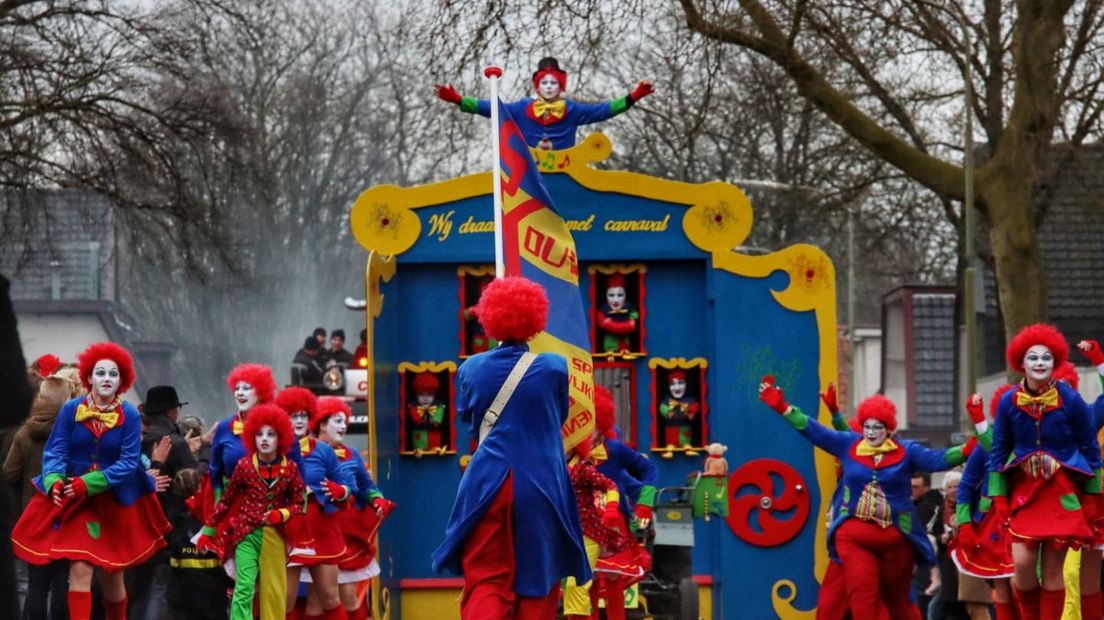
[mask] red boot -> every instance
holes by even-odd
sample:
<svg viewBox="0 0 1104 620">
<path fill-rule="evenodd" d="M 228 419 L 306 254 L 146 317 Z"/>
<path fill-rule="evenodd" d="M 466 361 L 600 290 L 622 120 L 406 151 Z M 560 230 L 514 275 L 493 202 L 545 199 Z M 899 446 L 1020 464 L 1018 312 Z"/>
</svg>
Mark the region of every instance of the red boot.
<svg viewBox="0 0 1104 620">
<path fill-rule="evenodd" d="M 125 597 L 119 601 L 112 602 L 107 600 L 106 597 L 103 601 L 106 620 L 127 620 L 127 598 Z"/>
<path fill-rule="evenodd" d="M 1014 603 L 1002 603 L 994 602 L 994 606 L 996 614 L 996 620 L 1020 620 Z"/>
<path fill-rule="evenodd" d="M 92 608 L 92 603 L 91 592 L 83 592 L 70 590 L 67 597 L 70 620 L 90 620 Z"/>
<path fill-rule="evenodd" d="M 1039 620 L 1061 620 L 1064 609 L 1065 595 L 1065 590 L 1048 590 L 1042 589 L 1039 598 Z"/>
<path fill-rule="evenodd" d="M 1083 620 L 1101 620 L 1104 616 L 1104 595 L 1099 591 L 1093 594 L 1081 596 L 1081 612 Z"/>
<path fill-rule="evenodd" d="M 365 620 L 369 619 L 367 602 L 362 602 L 355 610 L 348 611 L 348 616 L 349 620 Z"/>
<path fill-rule="evenodd" d="M 1026 591 L 1022 591 L 1013 586 L 1013 591 L 1020 617 L 1021 620 L 1040 620 L 1040 594 L 1041 588 L 1037 587 Z"/>
</svg>

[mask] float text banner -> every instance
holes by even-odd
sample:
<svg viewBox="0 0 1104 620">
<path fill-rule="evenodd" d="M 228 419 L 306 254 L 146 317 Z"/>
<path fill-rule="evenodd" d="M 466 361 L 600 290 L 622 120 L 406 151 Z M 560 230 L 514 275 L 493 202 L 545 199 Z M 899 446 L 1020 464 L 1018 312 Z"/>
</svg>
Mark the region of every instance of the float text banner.
<svg viewBox="0 0 1104 620">
<path fill-rule="evenodd" d="M 506 276 L 521 276 L 541 284 L 546 290 L 549 300 L 547 329 L 530 342 L 532 352 L 555 352 L 567 358 L 570 380 L 570 412 L 562 430 L 566 450 L 570 449 L 592 434 L 595 425 L 592 358 L 590 354 L 588 330 L 578 278 L 579 272 L 574 240 L 544 186 L 541 174 L 520 131 L 502 102 L 498 100 L 500 125 L 498 131 L 501 177 L 503 251 Z"/>
</svg>

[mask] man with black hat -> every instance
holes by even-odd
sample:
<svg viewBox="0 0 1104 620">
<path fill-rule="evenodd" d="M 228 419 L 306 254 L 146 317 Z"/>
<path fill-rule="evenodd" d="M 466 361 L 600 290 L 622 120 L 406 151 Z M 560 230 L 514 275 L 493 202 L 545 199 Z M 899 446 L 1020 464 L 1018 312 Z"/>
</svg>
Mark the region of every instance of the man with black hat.
<svg viewBox="0 0 1104 620">
<path fill-rule="evenodd" d="M 293 379 L 292 383 L 296 385 L 319 386 L 323 380 L 324 371 L 319 359 L 320 357 L 321 346 L 317 338 L 312 335 L 306 338 L 302 348 L 297 351 L 292 361 L 292 375 Z"/>
<path fill-rule="evenodd" d="M 331 346 L 327 356 L 327 366 L 332 365 L 331 362 L 344 368 L 352 366 L 354 359 L 353 353 L 343 348 L 345 340 L 345 333 L 343 329 L 335 329 L 331 332 L 330 339 Z"/>
</svg>

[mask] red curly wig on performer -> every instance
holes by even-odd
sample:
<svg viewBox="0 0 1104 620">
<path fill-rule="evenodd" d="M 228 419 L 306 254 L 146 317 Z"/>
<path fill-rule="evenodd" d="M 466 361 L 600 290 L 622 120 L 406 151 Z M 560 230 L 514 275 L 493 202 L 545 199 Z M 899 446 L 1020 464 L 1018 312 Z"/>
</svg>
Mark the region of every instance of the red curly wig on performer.
<svg viewBox="0 0 1104 620">
<path fill-rule="evenodd" d="M 294 413 L 301 412 L 307 412 L 311 418 L 315 417 L 317 408 L 317 398 L 311 391 L 305 388 L 297 386 L 292 386 L 282 390 L 276 395 L 275 404 L 285 411 L 289 416 Z"/>
<path fill-rule="evenodd" d="M 891 433 L 895 431 L 897 427 L 896 410 L 895 404 L 883 395 L 875 394 L 865 399 L 859 404 L 855 418 L 857 419 L 860 427 L 869 419 L 873 419 L 882 422 L 886 427 L 887 431 Z"/>
<path fill-rule="evenodd" d="M 273 401 L 276 391 L 276 383 L 269 366 L 255 363 L 243 363 L 235 367 L 227 377 L 227 385 L 233 391 L 236 387 L 237 383 L 242 382 L 248 383 L 255 389 L 257 394 L 258 404 L 267 404 Z"/>
<path fill-rule="evenodd" d="M 1069 347 L 1063 334 L 1052 325 L 1041 323 L 1036 323 L 1023 328 L 1008 344 L 1006 350 L 1006 358 L 1009 368 L 1017 372 L 1024 372 L 1023 359 L 1029 348 L 1036 345 L 1046 346 L 1051 352 L 1054 358 L 1054 369 L 1058 368 L 1068 359 Z"/>
<path fill-rule="evenodd" d="M 596 430 L 605 437 L 612 439 L 616 438 L 615 425 L 615 412 L 616 406 L 611 392 L 605 387 L 601 385 L 595 385 L 595 390 L 594 401 L 596 420 Z"/>
<path fill-rule="evenodd" d="M 281 456 L 286 454 L 294 443 L 296 438 L 288 416 L 282 408 L 272 404 L 258 404 L 252 408 L 245 422 L 242 437 L 242 443 L 248 454 L 253 455 L 256 451 L 255 435 L 265 426 L 271 426 L 277 434 L 278 440 L 278 451 Z"/>
<path fill-rule="evenodd" d="M 507 277 L 492 281 L 485 289 L 478 304 L 477 313 L 480 322 L 488 336 L 500 342 L 525 343 L 545 329 L 548 312 L 548 298 L 542 286 L 523 277 Z"/>
<path fill-rule="evenodd" d="M 118 366 L 120 377 L 120 382 L 117 394 L 123 394 L 133 385 L 135 378 L 135 371 L 132 358 L 128 351 L 115 343 L 107 342 L 100 342 L 91 345 L 78 355 L 78 366 L 81 383 L 87 391 L 92 391 L 89 379 L 96 363 L 107 358 L 112 361 Z"/>
<path fill-rule="evenodd" d="M 317 433 L 320 426 L 330 417 L 339 413 L 344 413 L 347 421 L 351 415 L 351 408 L 343 399 L 331 396 L 319 398 L 318 402 L 316 415 L 311 418 L 310 425 L 311 431 Z"/>
<path fill-rule="evenodd" d="M 61 360 L 54 354 L 48 353 L 41 356 L 34 361 L 32 365 L 36 370 L 39 376 L 43 378 L 53 375 L 61 365 Z"/>
<path fill-rule="evenodd" d="M 435 394 L 439 391 L 440 383 L 438 377 L 433 373 L 429 372 L 421 372 L 416 375 L 413 382 L 414 390 L 416 394 Z"/>
<path fill-rule="evenodd" d="M 992 397 L 989 406 L 990 417 L 995 420 L 998 410 L 1001 397 L 1006 393 L 1014 389 L 1019 385 L 1015 384 L 1006 384 L 997 388 Z"/>
<path fill-rule="evenodd" d="M 1080 376 L 1075 366 L 1067 360 L 1061 364 L 1056 366 L 1052 376 L 1054 380 L 1059 380 L 1064 381 L 1075 390 L 1078 390 Z"/>
</svg>

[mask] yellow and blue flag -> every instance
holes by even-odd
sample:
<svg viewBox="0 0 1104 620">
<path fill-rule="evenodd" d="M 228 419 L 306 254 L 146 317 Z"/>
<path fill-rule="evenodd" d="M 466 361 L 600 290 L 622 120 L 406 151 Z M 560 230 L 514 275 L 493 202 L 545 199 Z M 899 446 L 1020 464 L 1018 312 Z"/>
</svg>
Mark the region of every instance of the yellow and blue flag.
<svg viewBox="0 0 1104 620">
<path fill-rule="evenodd" d="M 499 113 L 498 139 L 501 170 L 503 256 L 506 276 L 521 276 L 543 285 L 549 299 L 548 326 L 529 345 L 533 352 L 555 352 L 567 358 L 570 378 L 570 414 L 562 429 L 565 449 L 571 449 L 593 433 L 595 424 L 592 357 L 590 353 L 588 328 L 579 285 L 579 270 L 574 239 L 548 193 L 536 164 L 520 130 L 503 103 L 498 99 Z"/>
</svg>

